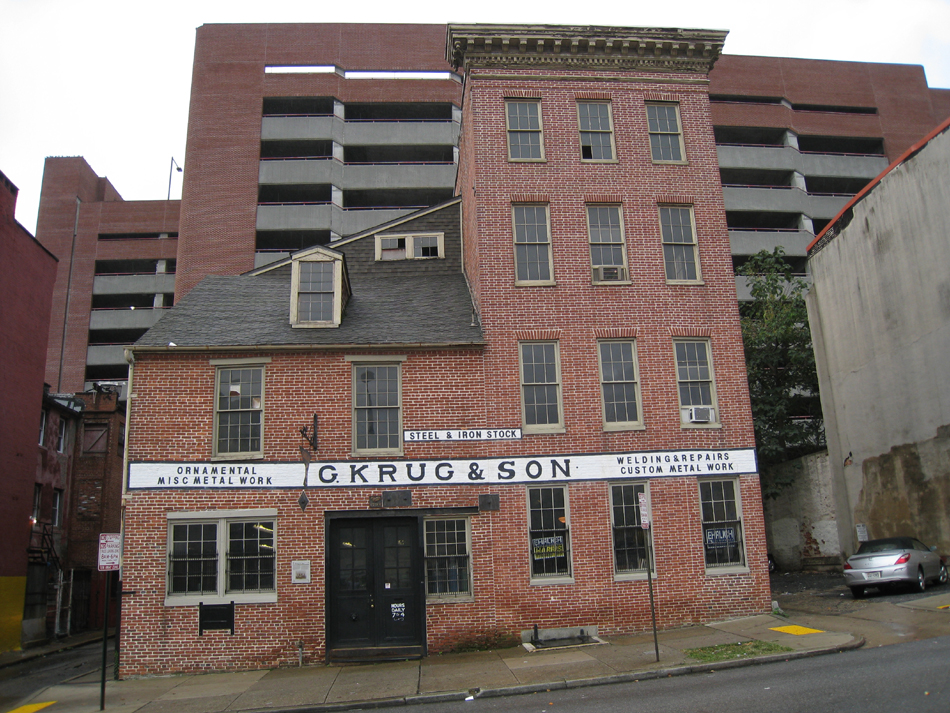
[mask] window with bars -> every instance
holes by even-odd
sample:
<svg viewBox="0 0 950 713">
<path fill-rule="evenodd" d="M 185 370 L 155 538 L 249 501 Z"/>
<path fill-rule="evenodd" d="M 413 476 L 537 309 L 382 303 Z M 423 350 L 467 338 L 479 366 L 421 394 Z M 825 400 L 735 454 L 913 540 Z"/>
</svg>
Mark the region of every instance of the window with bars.
<svg viewBox="0 0 950 713">
<path fill-rule="evenodd" d="M 652 557 L 648 550 L 648 534 L 643 530 L 638 495 L 646 493 L 646 483 L 611 485 L 612 524 L 615 574 L 645 573 L 648 563 L 652 563 Z"/>
<path fill-rule="evenodd" d="M 472 594 L 470 566 L 468 520 L 462 519 L 425 520 L 425 545 L 427 594 L 437 596 L 468 596 Z"/>
<path fill-rule="evenodd" d="M 514 205 L 513 213 L 516 284 L 552 284 L 552 260 L 548 205 Z"/>
<path fill-rule="evenodd" d="M 679 340 L 674 343 L 677 371 L 678 390 L 682 422 L 700 424 L 716 422 L 715 395 L 715 381 L 709 351 L 709 342 L 705 340 Z"/>
<path fill-rule="evenodd" d="M 264 366 L 248 367 L 237 368 L 218 368 L 217 373 L 216 423 L 215 454 L 219 456 L 232 454 L 251 455 L 262 455 L 263 396 Z"/>
<path fill-rule="evenodd" d="M 697 255 L 697 245 L 692 208 L 679 206 L 661 206 L 659 210 L 666 278 L 670 282 L 697 282 L 700 278 L 699 265 Z"/>
<path fill-rule="evenodd" d="M 541 117 L 541 105 L 539 100 L 509 100 L 505 101 L 509 160 L 514 161 L 544 161 L 543 135 Z"/>
<path fill-rule="evenodd" d="M 396 364 L 353 364 L 354 429 L 354 447 L 357 452 L 398 453 L 402 449 L 401 432 L 401 405 L 400 366 Z"/>
<path fill-rule="evenodd" d="M 237 595 L 276 595 L 275 521 L 271 519 L 224 518 L 204 520 L 173 520 L 169 522 L 167 592 L 169 598 L 194 596 L 227 598 Z"/>
<path fill-rule="evenodd" d="M 656 163 L 683 163 L 685 160 L 678 104 L 672 103 L 646 104 L 648 127 L 652 159 Z"/>
<path fill-rule="evenodd" d="M 587 205 L 587 214 L 593 282 L 614 282 L 627 280 L 625 244 L 621 207 L 617 205 Z"/>
<path fill-rule="evenodd" d="M 639 426 L 642 421 L 639 406 L 639 387 L 636 358 L 635 341 L 604 341 L 599 344 L 600 369 L 603 403 L 604 424 L 607 429 L 619 429 Z"/>
<path fill-rule="evenodd" d="M 615 157 L 615 151 L 612 125 L 611 106 L 610 102 L 590 102 L 584 101 L 577 104 L 581 151 L 581 158 L 585 161 L 613 161 Z"/>
<path fill-rule="evenodd" d="M 745 566 L 741 512 L 737 489 L 737 481 L 730 479 L 725 480 L 703 480 L 699 481 L 704 548 L 706 568 Z"/>
<path fill-rule="evenodd" d="M 558 357 L 558 346 L 556 342 L 525 342 L 520 344 L 520 357 L 523 421 L 526 432 L 549 432 L 562 428 L 562 410 L 560 376 Z"/>
<path fill-rule="evenodd" d="M 529 541 L 532 579 L 571 577 L 571 563 L 567 495 L 567 490 L 565 486 L 528 488 Z"/>
</svg>

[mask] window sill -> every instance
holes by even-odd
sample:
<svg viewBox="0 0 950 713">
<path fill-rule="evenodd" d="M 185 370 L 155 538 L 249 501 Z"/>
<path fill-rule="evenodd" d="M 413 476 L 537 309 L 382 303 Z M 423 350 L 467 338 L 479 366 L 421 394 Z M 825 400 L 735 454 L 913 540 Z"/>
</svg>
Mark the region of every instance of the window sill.
<svg viewBox="0 0 950 713">
<path fill-rule="evenodd" d="M 612 280 L 610 281 L 592 281 L 592 286 L 622 286 L 629 285 L 633 284 L 631 280 Z"/>
<path fill-rule="evenodd" d="M 265 592 L 261 593 L 235 593 L 222 596 L 216 595 L 165 595 L 164 605 L 168 607 L 185 606 L 197 606 L 202 603 L 206 605 L 231 604 L 232 600 L 236 604 L 263 604 L 276 603 L 278 600 L 276 592 Z"/>
<path fill-rule="evenodd" d="M 328 322 L 303 322 L 291 323 L 291 327 L 295 329 L 298 328 L 339 328 L 339 323 L 327 321 Z"/>
<path fill-rule="evenodd" d="M 459 603 L 473 603 L 475 599 L 474 595 L 436 595 L 426 594 L 426 604 L 449 605 Z"/>
<path fill-rule="evenodd" d="M 682 422 L 680 428 L 701 430 L 705 429 L 710 430 L 722 429 L 722 424 L 718 422 L 716 423 L 694 423 Z"/>
<path fill-rule="evenodd" d="M 211 456 L 209 460 L 213 462 L 243 461 L 258 460 L 263 460 L 264 457 L 262 452 L 248 454 L 240 453 L 235 453 L 216 455 Z"/>
<path fill-rule="evenodd" d="M 527 159 L 513 158 L 509 157 L 507 162 L 514 163 L 546 163 L 546 158 L 537 158 Z"/>
<path fill-rule="evenodd" d="M 563 577 L 554 577 L 538 579 L 531 579 L 529 583 L 532 586 L 564 585 L 572 585 L 576 582 L 572 576 L 567 576 Z"/>
<path fill-rule="evenodd" d="M 683 166 L 688 165 L 688 161 L 684 160 L 674 161 L 672 160 L 668 161 L 652 159 L 652 163 L 655 165 L 681 165 Z"/>
<path fill-rule="evenodd" d="M 562 425 L 546 427 L 529 426 L 523 425 L 522 430 L 523 435 L 536 435 L 561 434 L 566 432 L 566 428 Z"/>
<path fill-rule="evenodd" d="M 602 429 L 606 432 L 615 432 L 638 431 L 645 431 L 647 427 L 642 423 L 612 423 L 610 424 L 604 424 Z"/>
<path fill-rule="evenodd" d="M 644 571 L 627 573 L 615 573 L 614 580 L 616 582 L 647 581 L 648 578 L 645 569 Z M 657 578 L 656 572 L 652 572 L 652 577 L 655 581 Z"/>
<path fill-rule="evenodd" d="M 355 449 L 351 451 L 351 457 L 363 459 L 364 458 L 375 458 L 382 457 L 386 458 L 404 455 L 404 449 L 400 448 L 400 449 L 376 450 L 369 450 L 359 451 Z"/>
<path fill-rule="evenodd" d="M 713 568 L 712 569 L 708 568 L 704 571 L 707 577 L 712 577 L 728 575 L 747 575 L 751 572 L 747 566 L 740 566 L 729 566 Z"/>
<path fill-rule="evenodd" d="M 676 286 L 704 286 L 705 284 L 704 280 L 700 279 L 698 280 L 671 280 L 667 279 L 666 282 L 667 285 Z"/>
<path fill-rule="evenodd" d="M 516 279 L 514 283 L 516 287 L 545 287 L 556 286 L 557 282 L 553 280 L 539 281 L 520 281 Z"/>
<path fill-rule="evenodd" d="M 582 164 L 618 164 L 620 160 L 616 158 L 610 159 L 590 159 L 580 158 Z"/>
</svg>

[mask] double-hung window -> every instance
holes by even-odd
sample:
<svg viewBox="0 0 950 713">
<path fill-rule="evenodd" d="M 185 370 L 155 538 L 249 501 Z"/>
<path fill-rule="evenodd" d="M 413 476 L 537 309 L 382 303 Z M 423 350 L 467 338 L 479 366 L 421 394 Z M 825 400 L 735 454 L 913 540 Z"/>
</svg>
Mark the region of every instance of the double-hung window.
<svg viewBox="0 0 950 713">
<path fill-rule="evenodd" d="M 48 410 L 44 409 L 41 412 L 41 419 L 39 431 L 38 446 L 45 446 L 45 433 L 47 424 L 48 416 Z"/>
<path fill-rule="evenodd" d="M 732 478 L 721 480 L 700 480 L 699 484 L 705 563 L 707 568 L 730 567 L 741 567 L 745 565 L 741 512 L 737 489 L 738 482 Z"/>
<path fill-rule="evenodd" d="M 611 485 L 612 525 L 615 575 L 646 573 L 648 563 L 652 566 L 653 558 L 648 550 L 649 545 L 647 534 L 642 527 L 641 511 L 639 501 L 640 496 L 647 494 L 647 483 L 627 483 Z"/>
<path fill-rule="evenodd" d="M 330 328 L 339 326 L 342 319 L 343 309 L 349 297 L 349 288 L 341 254 L 320 246 L 308 250 L 306 254 L 292 261 L 291 295 L 290 324 L 295 328 Z"/>
<path fill-rule="evenodd" d="M 264 365 L 239 365 L 233 366 L 220 366 L 217 370 L 217 384 L 215 404 L 215 456 L 230 457 L 238 456 L 245 457 L 261 456 L 263 452 L 264 376 Z"/>
<path fill-rule="evenodd" d="M 66 448 L 67 440 L 67 422 L 61 413 L 59 421 L 56 451 L 60 453 L 64 453 Z"/>
<path fill-rule="evenodd" d="M 544 155 L 540 100 L 512 100 L 505 101 L 509 160 L 514 161 L 544 161 Z"/>
<path fill-rule="evenodd" d="M 399 454 L 402 448 L 401 431 L 401 367 L 399 363 L 354 363 L 352 374 L 354 412 L 353 417 L 354 451 L 358 453 Z"/>
<path fill-rule="evenodd" d="M 684 152 L 680 121 L 679 106 L 675 103 L 646 104 L 647 117 L 652 159 L 656 163 L 685 163 Z"/>
<path fill-rule="evenodd" d="M 660 206 L 659 211 L 666 278 L 668 282 L 699 282 L 701 278 L 697 253 L 697 245 L 692 208 L 684 206 Z"/>
<path fill-rule="evenodd" d="M 472 592 L 470 554 L 469 520 L 463 518 L 456 519 L 429 519 L 425 521 L 425 548 L 427 595 L 437 597 L 449 597 L 470 596 Z"/>
<path fill-rule="evenodd" d="M 571 576 L 571 563 L 567 493 L 566 485 L 551 487 L 528 487 L 529 539 L 531 555 L 531 578 L 534 580 L 554 578 L 566 578 Z"/>
<path fill-rule="evenodd" d="M 621 207 L 617 205 L 587 205 L 587 215 L 592 271 L 592 279 L 594 283 L 627 281 L 625 246 Z"/>
<path fill-rule="evenodd" d="M 520 362 L 523 420 L 525 431 L 534 433 L 555 432 L 563 429 L 563 421 L 558 346 L 557 342 L 522 342 L 520 346 Z"/>
<path fill-rule="evenodd" d="M 259 602 L 276 601 L 276 510 L 254 511 L 213 511 L 205 513 L 169 513 L 168 518 L 168 554 L 166 604 L 192 604 L 201 601 L 208 603 L 227 601 Z"/>
<path fill-rule="evenodd" d="M 610 102 L 599 102 L 585 101 L 577 104 L 581 151 L 581 158 L 585 161 L 613 161 L 615 157 L 615 150 L 612 126 L 611 107 Z"/>
<path fill-rule="evenodd" d="M 599 343 L 599 357 L 603 404 L 604 424 L 605 430 L 620 430 L 637 427 L 643 424 L 639 406 L 640 402 L 635 343 L 631 340 L 626 341 L 604 341 Z"/>
<path fill-rule="evenodd" d="M 514 205 L 512 209 L 514 236 L 516 284 L 529 285 L 536 284 L 553 284 L 553 276 L 551 242 L 549 224 L 549 213 L 547 205 Z"/>
<path fill-rule="evenodd" d="M 709 342 L 705 340 L 677 340 L 674 344 L 681 418 L 681 424 L 705 425 L 717 422 L 715 383 L 709 349 Z"/>
</svg>

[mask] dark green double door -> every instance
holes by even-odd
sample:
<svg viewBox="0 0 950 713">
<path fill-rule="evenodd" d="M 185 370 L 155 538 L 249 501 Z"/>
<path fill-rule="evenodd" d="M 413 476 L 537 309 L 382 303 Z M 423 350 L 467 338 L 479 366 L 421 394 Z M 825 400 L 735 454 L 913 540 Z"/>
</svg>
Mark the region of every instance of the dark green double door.
<svg viewBox="0 0 950 713">
<path fill-rule="evenodd" d="M 423 655 L 424 607 L 422 556 L 418 520 L 414 518 L 332 519 L 329 530 L 327 606 L 327 642 L 329 658 L 339 660 L 394 658 Z"/>
</svg>

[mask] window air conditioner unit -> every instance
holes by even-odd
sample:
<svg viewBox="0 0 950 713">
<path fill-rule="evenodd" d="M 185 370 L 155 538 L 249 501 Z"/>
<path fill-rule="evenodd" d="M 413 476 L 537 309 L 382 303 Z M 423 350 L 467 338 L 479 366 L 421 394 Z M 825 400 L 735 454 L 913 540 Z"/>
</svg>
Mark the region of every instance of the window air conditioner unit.
<svg viewBox="0 0 950 713">
<path fill-rule="evenodd" d="M 713 409 L 709 407 L 691 407 L 688 414 L 689 422 L 692 423 L 710 423 L 713 419 Z"/>
<path fill-rule="evenodd" d="M 625 267 L 617 266 L 601 266 L 593 268 L 593 280 L 596 282 L 614 282 L 627 280 L 627 273 Z"/>
</svg>

